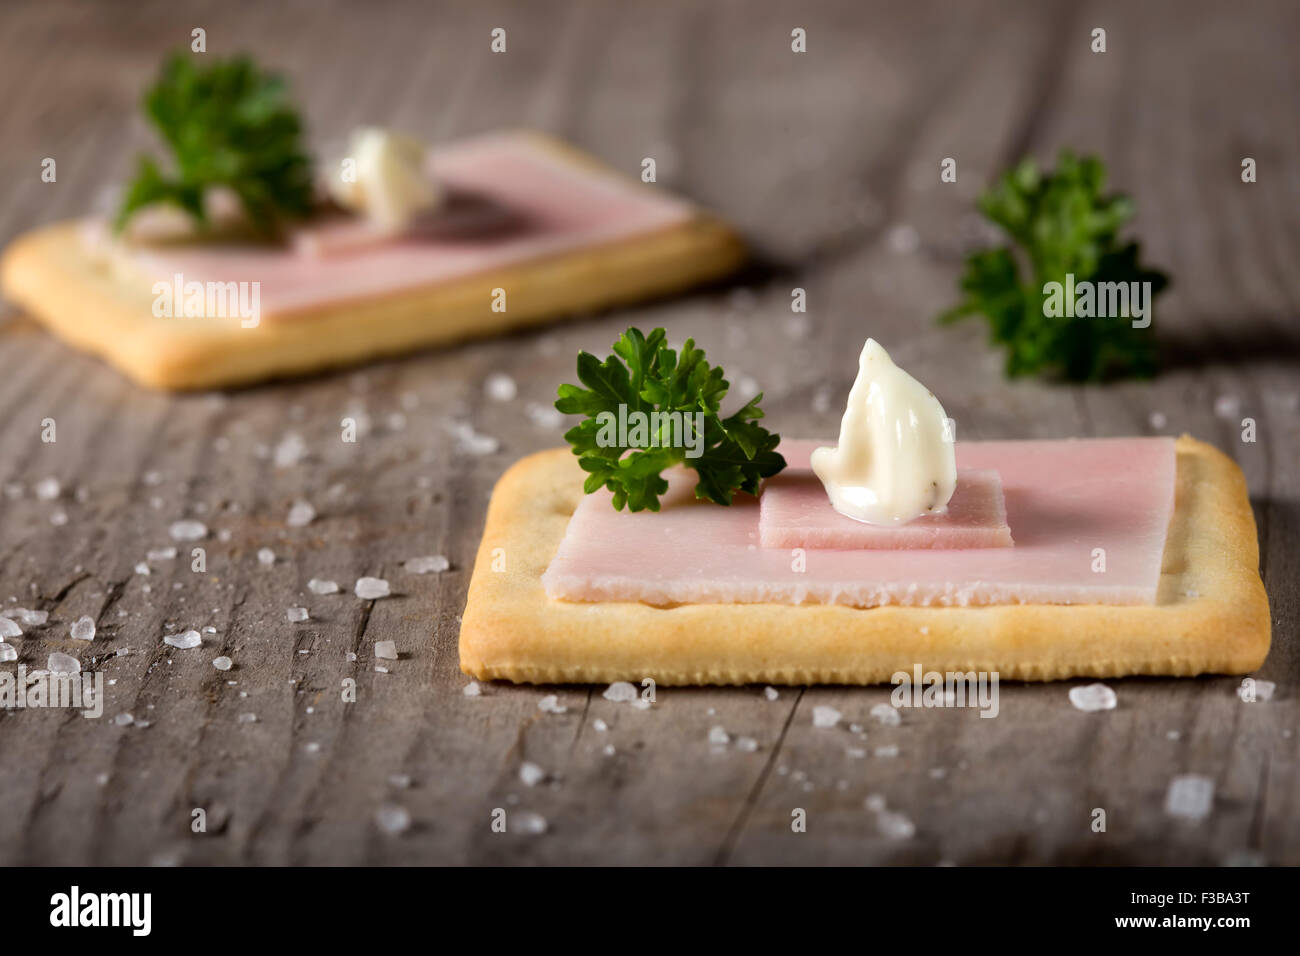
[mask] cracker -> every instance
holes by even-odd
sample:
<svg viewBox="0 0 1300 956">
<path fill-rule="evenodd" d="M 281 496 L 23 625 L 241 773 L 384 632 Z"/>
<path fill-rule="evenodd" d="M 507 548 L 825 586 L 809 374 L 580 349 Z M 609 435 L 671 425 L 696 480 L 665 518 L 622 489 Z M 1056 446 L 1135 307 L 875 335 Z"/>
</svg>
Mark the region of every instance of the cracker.
<svg viewBox="0 0 1300 956">
<path fill-rule="evenodd" d="M 864 609 L 823 605 L 689 605 L 661 608 L 635 603 L 571 603 L 548 598 L 540 582 L 581 496 L 583 474 L 567 448 L 541 452 L 512 465 L 495 487 L 468 594 L 459 643 L 462 670 L 477 678 L 531 683 L 637 681 L 648 677 L 663 685 L 718 684 L 884 684 L 898 671 L 998 672 L 1002 680 L 1027 680 L 1144 675 L 1240 674 L 1259 668 L 1268 653 L 1271 627 L 1267 597 L 1258 572 L 1258 544 L 1245 481 L 1237 465 L 1214 447 L 1185 435 L 1178 440 L 1176 505 L 1166 545 L 1157 604 L 1152 606 L 1018 605 L 926 608 L 893 606 Z"/>
<path fill-rule="evenodd" d="M 439 284 L 309 309 L 288 321 L 264 321 L 250 329 L 233 322 L 186 320 L 153 317 L 151 283 L 124 282 L 86 250 L 78 222 L 56 223 L 21 236 L 9 246 L 0 265 L 3 293 L 69 344 L 101 356 L 140 384 L 165 389 L 195 389 L 245 384 L 269 378 L 296 375 L 421 348 L 492 335 L 573 314 L 626 304 L 677 291 L 726 275 L 744 261 L 744 248 L 734 233 L 721 221 L 698 209 L 683 223 L 627 239 L 549 256 Z M 591 157 L 545 136 L 529 138 L 566 164 L 615 175 Z M 506 311 L 491 311 L 492 289 L 504 289 L 511 307 Z"/>
</svg>

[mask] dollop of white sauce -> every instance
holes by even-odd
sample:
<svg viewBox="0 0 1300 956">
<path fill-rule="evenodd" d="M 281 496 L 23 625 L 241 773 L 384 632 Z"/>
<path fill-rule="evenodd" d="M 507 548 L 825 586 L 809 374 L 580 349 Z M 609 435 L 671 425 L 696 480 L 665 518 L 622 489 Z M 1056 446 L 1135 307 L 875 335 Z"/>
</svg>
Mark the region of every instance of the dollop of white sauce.
<svg viewBox="0 0 1300 956">
<path fill-rule="evenodd" d="M 348 159 L 353 160 L 350 171 L 342 162 L 338 171 L 328 179 L 330 195 L 341 207 L 361 214 L 382 231 L 396 233 L 405 231 L 419 214 L 435 207 L 442 200 L 441 192 L 428 167 L 426 145 L 417 139 L 385 129 L 366 127 L 355 130 L 350 137 Z"/>
<path fill-rule="evenodd" d="M 858 375 L 850 392 L 836 447 L 820 447 L 813 452 L 810 465 L 824 486 L 834 509 L 849 518 L 877 525 L 901 525 L 922 516 L 945 513 L 956 486 L 955 445 L 945 411 L 932 392 L 892 361 L 886 350 L 873 339 L 868 339 L 860 355 Z"/>
</svg>

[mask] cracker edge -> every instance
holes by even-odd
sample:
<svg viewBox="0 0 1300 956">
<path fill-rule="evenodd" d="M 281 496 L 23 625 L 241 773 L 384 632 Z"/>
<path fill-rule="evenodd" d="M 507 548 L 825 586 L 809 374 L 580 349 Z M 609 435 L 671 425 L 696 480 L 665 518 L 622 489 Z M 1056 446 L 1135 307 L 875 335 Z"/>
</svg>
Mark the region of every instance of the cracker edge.
<svg viewBox="0 0 1300 956">
<path fill-rule="evenodd" d="M 283 321 L 265 321 L 249 330 L 230 323 L 199 325 L 199 321 L 153 318 L 151 293 L 142 286 L 116 280 L 83 250 L 77 221 L 56 223 L 24 234 L 10 244 L 0 259 L 0 288 L 8 298 L 66 342 L 101 357 L 141 385 L 170 391 L 248 384 L 266 379 L 291 376 L 540 324 L 567 314 L 594 311 L 671 294 L 724 276 L 743 264 L 747 254 L 740 237 L 717 217 L 697 208 L 692 218 L 679 225 L 595 247 L 421 288 L 304 310 Z M 515 132 L 562 161 L 627 182 L 633 181 L 573 146 L 538 133 Z M 503 288 L 512 307 L 506 312 L 490 311 L 491 289 Z"/>
<path fill-rule="evenodd" d="M 1213 446 L 1185 435 L 1177 440 L 1176 504 L 1164 558 L 1157 606 L 1025 605 L 932 608 L 890 607 L 863 609 L 822 605 L 687 605 L 662 609 L 634 603 L 581 604 L 548 599 L 539 582 L 582 495 L 580 469 L 566 448 L 541 452 L 518 461 L 501 477 L 493 493 L 467 597 L 459 641 L 461 670 L 478 679 L 532 683 L 638 681 L 650 676 L 659 684 L 870 684 L 887 682 L 898 670 L 997 671 L 1002 679 L 1034 681 L 1137 675 L 1190 676 L 1206 673 L 1241 674 L 1261 666 L 1269 650 L 1271 626 L 1267 596 L 1258 572 L 1258 543 L 1244 475 L 1233 461 Z M 505 571 L 491 570 L 496 548 L 504 549 Z"/>
</svg>

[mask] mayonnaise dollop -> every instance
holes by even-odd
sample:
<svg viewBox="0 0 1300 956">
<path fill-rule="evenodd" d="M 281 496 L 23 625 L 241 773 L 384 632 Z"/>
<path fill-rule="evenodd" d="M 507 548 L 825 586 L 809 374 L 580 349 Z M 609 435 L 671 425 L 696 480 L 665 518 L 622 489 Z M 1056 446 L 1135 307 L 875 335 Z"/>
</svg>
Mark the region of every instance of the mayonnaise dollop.
<svg viewBox="0 0 1300 956">
<path fill-rule="evenodd" d="M 956 486 L 955 450 L 953 438 L 943 407 L 931 391 L 898 366 L 874 339 L 868 339 L 861 353 L 857 378 L 850 391 L 837 446 L 816 448 L 811 457 L 812 468 L 824 486 L 835 510 L 853 519 L 877 525 L 902 525 L 921 516 L 944 513 Z"/>
<path fill-rule="evenodd" d="M 417 215 L 436 206 L 441 198 L 441 191 L 428 170 L 426 145 L 415 138 L 379 128 L 360 128 L 351 134 L 348 159 L 352 160 L 351 175 L 345 178 L 343 167 L 329 177 L 328 186 L 331 196 L 340 206 L 363 215 L 382 231 L 396 233 L 407 229 Z"/>
</svg>

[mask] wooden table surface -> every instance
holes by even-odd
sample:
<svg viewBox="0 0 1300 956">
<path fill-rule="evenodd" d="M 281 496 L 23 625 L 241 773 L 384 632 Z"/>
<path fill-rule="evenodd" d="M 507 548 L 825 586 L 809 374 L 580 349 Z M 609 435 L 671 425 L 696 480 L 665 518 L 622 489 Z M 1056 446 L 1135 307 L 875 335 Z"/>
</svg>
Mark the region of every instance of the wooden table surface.
<svg viewBox="0 0 1300 956">
<path fill-rule="evenodd" d="M 50 623 L 13 642 L 29 669 L 68 651 L 110 680 L 103 720 L 58 710 L 0 711 L 0 864 L 217 863 L 1300 863 L 1297 547 L 1300 543 L 1300 270 L 1300 128 L 1295 124 L 1300 7 L 1286 3 L 589 3 L 449 4 L 4 4 L 0 11 L 0 76 L 9 95 L 0 117 L 0 244 L 29 227 L 91 210 L 151 141 L 135 103 L 162 56 L 203 26 L 210 55 L 246 49 L 289 75 L 319 145 L 364 122 L 398 126 L 437 140 L 514 125 L 550 129 L 633 173 L 655 156 L 661 184 L 714 207 L 742 228 L 766 262 L 738 283 L 651 305 L 309 379 L 239 391 L 174 397 L 142 390 L 8 310 L 0 339 L 0 602 L 49 610 Z M 1235 457 L 1249 480 L 1274 622 L 1273 650 L 1257 677 L 1277 683 L 1271 702 L 1242 703 L 1238 677 L 1116 680 L 1117 710 L 1083 714 L 1066 699 L 1073 682 L 1003 685 L 997 720 L 966 710 L 906 710 L 895 728 L 868 716 L 889 688 L 788 687 L 772 702 L 759 687 L 661 690 L 648 711 L 604 700 L 601 687 L 489 686 L 467 698 L 457 656 L 458 621 L 493 482 L 516 457 L 559 444 L 561 429 L 536 413 L 572 375 L 576 349 L 603 351 L 631 323 L 696 337 L 732 375 L 759 381 L 772 427 L 789 435 L 832 436 L 862 341 L 870 334 L 941 397 L 965 439 L 1194 433 Z M 1175 277 L 1155 319 L 1168 359 L 1158 380 L 1087 388 L 1005 379 L 978 323 L 941 330 L 931 318 L 953 299 L 961 253 L 982 235 L 971 200 L 990 177 L 1027 152 L 1049 160 L 1062 145 L 1099 153 L 1138 203 L 1146 256 Z M 181 557 L 134 570 L 180 518 L 208 524 L 206 574 Z M 1171 779 L 1192 772 L 1215 780 L 1213 812 L 1199 823 L 1174 819 L 1163 807 Z M 876 794 L 915 824 L 910 839 L 883 835 L 865 801 Z M 494 833 L 493 809 L 541 814 L 546 834 Z M 359 575 L 388 577 L 398 596 L 368 603 L 349 593 Z M 457 422 L 500 440 L 495 454 L 459 451 Z M 452 561 L 444 574 L 409 575 L 404 560 L 437 553 Z M 709 746 L 712 726 L 757 741 L 755 752 Z M 388 804 L 408 810 L 411 828 L 390 835 L 375 820 Z M 513 402 L 489 398 L 483 383 L 499 371 L 519 384 Z M 201 649 L 167 648 L 163 634 L 208 627 Z M 339 420 L 352 414 L 371 426 L 355 445 L 340 442 Z M 92 645 L 69 640 L 69 624 L 87 614 L 99 625 Z M 311 577 L 339 580 L 347 594 L 320 597 L 306 590 Z M 395 640 L 401 658 L 376 673 L 375 643 Z M 285 524 L 298 498 L 319 511 L 306 528 Z M 834 731 L 812 726 L 818 704 L 845 714 Z M 489 53 L 489 30 L 507 28 L 508 53 Z M 942 158 L 958 159 L 958 183 L 939 183 Z M 808 315 L 791 314 L 791 288 L 807 289 Z M 518 775 L 525 760 L 548 773 L 531 788 Z M 1240 182 L 1243 156 L 1257 159 L 1258 183 Z M 807 54 L 790 53 L 792 28 L 807 29 Z M 57 183 L 40 181 L 41 158 L 57 159 Z M 1107 53 L 1088 49 L 1096 26 L 1107 29 Z M 48 476 L 62 485 L 54 501 L 35 493 Z M 557 694 L 565 713 L 540 711 L 542 695 Z M 1107 832 L 1092 832 L 1093 807 L 1107 810 Z M 1258 441 L 1241 441 L 1243 417 L 1256 420 Z M 793 809 L 806 810 L 807 832 L 791 832 Z M 341 702 L 344 679 L 356 680 L 356 703 Z M 310 608 L 310 621 L 287 623 L 293 605 Z M 41 441 L 42 420 L 57 422 L 57 441 Z M 207 832 L 191 832 L 194 809 L 206 811 Z"/>
</svg>

